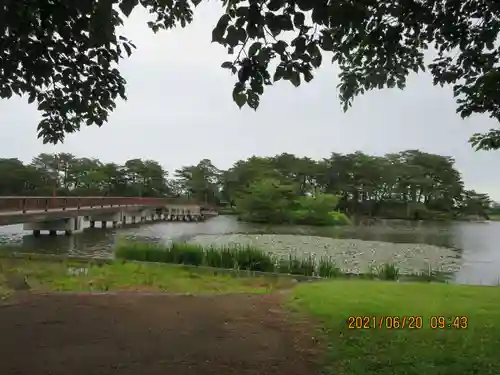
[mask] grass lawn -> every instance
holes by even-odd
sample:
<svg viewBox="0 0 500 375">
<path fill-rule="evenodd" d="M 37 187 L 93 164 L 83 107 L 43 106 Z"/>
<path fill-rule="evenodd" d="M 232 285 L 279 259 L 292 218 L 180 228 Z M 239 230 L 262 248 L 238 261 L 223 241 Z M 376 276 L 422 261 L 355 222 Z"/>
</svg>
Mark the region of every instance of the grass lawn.
<svg viewBox="0 0 500 375">
<path fill-rule="evenodd" d="M 500 215 L 491 215 L 490 214 L 489 219 L 492 221 L 500 221 Z"/>
<path fill-rule="evenodd" d="M 500 287 L 468 286 L 441 284 L 401 283 L 378 281 L 346 280 L 324 282 L 298 285 L 294 290 L 292 306 L 317 317 L 325 329 L 324 339 L 327 345 L 323 375 L 408 375 L 445 375 L 500 374 L 500 361 L 497 356 L 500 351 Z M 422 329 L 395 329 L 379 328 L 379 316 L 422 316 Z M 349 316 L 369 316 L 369 325 L 373 324 L 373 316 L 377 317 L 375 321 L 376 328 L 348 329 Z M 447 328 L 451 317 L 466 316 L 468 320 L 468 328 Z M 431 329 L 430 322 L 432 316 L 444 316 L 447 320 L 445 329 Z"/>
<path fill-rule="evenodd" d="M 128 263 L 119 261 L 109 264 L 99 265 L 88 263 L 65 261 L 26 260 L 22 259 L 0 258 L 0 294 L 6 295 L 12 292 L 8 280 L 15 280 L 25 274 L 28 283 L 33 291 L 118 291 L 122 290 L 133 291 L 161 291 L 183 293 L 226 292 L 264 293 L 277 289 L 291 286 L 291 280 L 283 278 L 239 277 L 223 274 L 193 271 L 180 267 L 163 264 L 150 264 Z M 87 269 L 86 273 L 73 274 L 75 269 Z"/>
</svg>

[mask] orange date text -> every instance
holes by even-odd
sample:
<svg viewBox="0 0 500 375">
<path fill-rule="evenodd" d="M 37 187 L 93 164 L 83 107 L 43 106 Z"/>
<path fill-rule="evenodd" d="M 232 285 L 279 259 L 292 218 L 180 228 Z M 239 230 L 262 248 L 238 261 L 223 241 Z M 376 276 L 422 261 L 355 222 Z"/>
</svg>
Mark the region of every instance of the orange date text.
<svg viewBox="0 0 500 375">
<path fill-rule="evenodd" d="M 420 316 L 348 316 L 347 323 L 348 329 L 422 329 L 424 324 L 424 319 Z"/>
</svg>

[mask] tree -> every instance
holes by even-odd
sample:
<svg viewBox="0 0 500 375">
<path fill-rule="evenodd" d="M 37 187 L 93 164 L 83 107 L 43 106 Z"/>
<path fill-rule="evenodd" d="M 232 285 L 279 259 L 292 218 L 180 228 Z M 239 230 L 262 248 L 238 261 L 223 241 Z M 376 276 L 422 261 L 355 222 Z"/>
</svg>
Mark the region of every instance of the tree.
<svg viewBox="0 0 500 375">
<path fill-rule="evenodd" d="M 56 154 L 41 153 L 33 159 L 31 164 L 33 168 L 39 171 L 45 178 L 45 182 L 52 190 L 52 194 L 56 194 L 57 190 L 60 186 L 61 179 L 60 172 L 60 165 L 57 158 Z"/>
<path fill-rule="evenodd" d="M 19 159 L 0 159 L 0 195 L 6 196 L 13 195 L 48 195 L 51 191 L 50 186 L 47 186 L 46 182 L 48 177 L 44 172 L 37 169 L 30 165 L 24 165 Z"/>
<path fill-rule="evenodd" d="M 279 180 L 269 179 L 263 179 L 253 183 L 237 198 L 236 203 L 238 211 L 243 219 L 247 221 L 279 223 L 290 222 L 292 218 L 291 213 L 292 205 L 296 196 L 296 188 L 292 185 L 283 185 Z"/>
<path fill-rule="evenodd" d="M 460 173 L 454 168 L 454 160 L 450 157 L 427 153 L 417 150 L 407 150 L 379 157 L 358 152 L 347 154 L 332 153 L 328 159 L 314 160 L 285 153 L 271 157 L 253 157 L 235 162 L 229 170 L 220 170 L 208 159 L 201 160 L 197 165 L 178 168 L 171 179 L 159 163 L 152 160 L 130 159 L 123 165 L 102 162 L 94 158 L 79 158 L 69 154 L 41 154 L 34 158 L 31 164 L 26 165 L 17 159 L 0 159 L 0 195 L 14 195 L 109 196 L 182 197 L 214 205 L 229 206 L 251 221 L 264 221 L 325 224 L 345 223 L 345 219 L 337 210 L 350 216 L 371 216 L 407 219 L 449 219 L 462 216 L 477 215 L 484 217 L 495 213 L 500 209 L 493 205 L 488 195 L 465 189 Z"/>
<path fill-rule="evenodd" d="M 155 196 L 168 193 L 168 187 L 166 181 L 167 173 L 159 163 L 153 160 L 130 159 L 125 164 L 125 171 L 130 193 L 133 195 L 144 196 Z"/>
<path fill-rule="evenodd" d="M 463 198 L 460 203 L 460 210 L 466 215 L 479 215 L 483 217 L 487 217 L 489 215 L 487 213 L 490 209 L 492 202 L 488 195 L 479 193 L 473 190 L 466 190 L 461 194 L 463 194 Z"/>
<path fill-rule="evenodd" d="M 52 154 L 42 153 L 33 159 L 30 165 L 25 165 L 17 159 L 0 159 L 0 173 L 3 179 L 0 183 L 0 195 L 52 195 L 65 196 L 72 195 L 87 196 L 91 195 L 100 196 L 141 196 L 162 197 L 170 194 L 170 188 L 167 180 L 168 174 L 158 162 L 151 160 L 132 159 L 121 165 L 113 163 L 103 163 L 99 160 L 94 158 L 78 158 L 70 154 Z"/>
<path fill-rule="evenodd" d="M 216 204 L 220 199 L 220 188 L 219 184 L 220 180 L 220 172 L 212 163 L 209 159 L 203 159 L 196 165 L 183 167 L 175 171 L 175 175 L 182 190 L 191 197 L 204 202 Z"/>
<path fill-rule="evenodd" d="M 312 196 L 300 196 L 296 202 L 296 206 L 292 212 L 292 222 L 299 224 L 323 225 L 348 224 L 348 219 L 342 214 L 335 211 L 339 199 L 336 196 L 327 194 L 319 194 Z"/>
<path fill-rule="evenodd" d="M 224 46 L 235 59 L 221 64 L 238 77 L 233 90 L 233 99 L 239 107 L 247 105 L 256 110 L 265 86 L 284 79 L 296 86 L 313 79 L 313 71 L 321 66 L 326 52 L 340 69 L 339 96 L 345 111 L 351 106 L 355 97 L 369 90 L 387 87 L 404 88 L 408 74 L 429 69 L 436 85 L 452 85 L 458 113 L 465 118 L 474 113 L 484 113 L 500 121 L 500 68 L 499 63 L 500 49 L 496 43 L 500 27 L 500 7 L 497 2 L 486 0 L 424 0 L 420 1 L 366 0 L 362 1 L 290 0 L 222 0 L 225 10 L 212 32 L 212 40 Z M 117 68 L 118 61 L 126 55 L 130 56 L 135 46 L 125 36 L 117 34 L 117 29 L 138 5 L 144 7 L 153 17 L 148 23 L 153 32 L 178 26 L 184 27 L 193 20 L 193 8 L 202 0 L 86 0 L 74 1 L 52 0 L 6 0 L 0 10 L 0 24 L 3 28 L 0 58 L 0 97 L 9 98 L 14 94 L 28 96 L 30 104 L 36 101 L 44 116 L 38 127 L 39 136 L 46 142 L 56 143 L 63 140 L 65 134 L 77 131 L 82 124 L 101 126 L 115 107 L 118 96 L 126 100 L 125 81 Z M 478 149 L 500 149 L 500 129 L 492 129 L 489 133 L 473 135 L 471 142 Z M 426 66 L 423 53 L 430 47 L 435 51 L 433 61 Z"/>
</svg>

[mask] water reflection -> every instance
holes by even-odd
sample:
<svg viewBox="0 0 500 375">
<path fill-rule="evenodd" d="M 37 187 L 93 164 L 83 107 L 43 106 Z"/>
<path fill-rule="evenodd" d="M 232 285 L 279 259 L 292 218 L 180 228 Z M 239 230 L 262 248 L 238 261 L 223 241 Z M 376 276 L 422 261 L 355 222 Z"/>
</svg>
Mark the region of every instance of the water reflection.
<svg viewBox="0 0 500 375">
<path fill-rule="evenodd" d="M 36 252 L 58 254 L 101 256 L 110 256 L 115 242 L 123 237 L 165 243 L 170 241 L 187 240 L 195 235 L 206 234 L 257 233 L 311 235 L 347 239 L 352 238 L 365 240 L 404 243 L 425 243 L 457 249 L 459 254 L 463 257 L 464 265 L 456 277 L 457 281 L 474 284 L 496 284 L 500 282 L 500 253 L 497 245 L 500 241 L 500 223 L 495 222 L 485 223 L 436 223 L 387 221 L 381 224 L 370 226 L 340 227 L 335 228 L 300 226 L 274 226 L 243 223 L 230 216 L 221 216 L 202 222 L 197 223 L 175 222 L 160 222 L 145 224 L 129 224 L 124 227 L 115 229 L 88 228 L 87 222 L 84 230 L 71 236 L 58 235 L 53 237 L 45 235 L 35 238 L 30 232 L 24 231 L 22 225 L 0 227 L 0 243 L 21 252 Z"/>
</svg>

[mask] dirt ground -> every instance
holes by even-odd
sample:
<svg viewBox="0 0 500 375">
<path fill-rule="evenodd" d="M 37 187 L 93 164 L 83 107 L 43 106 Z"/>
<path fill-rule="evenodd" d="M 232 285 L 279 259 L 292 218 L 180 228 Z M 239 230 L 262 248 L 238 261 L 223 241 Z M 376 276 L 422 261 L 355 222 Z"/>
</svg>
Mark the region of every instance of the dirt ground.
<svg viewBox="0 0 500 375">
<path fill-rule="evenodd" d="M 168 375 L 234 375 L 312 375 L 316 373 L 314 364 L 316 345 L 308 328 L 301 324 L 292 324 L 290 316 L 280 308 L 280 295 L 251 296 L 247 295 L 198 296 L 143 295 L 133 294 L 107 295 L 76 295 L 66 294 L 38 295 L 28 294 L 0 307 L 0 375 L 103 375 L 107 374 Z"/>
</svg>

